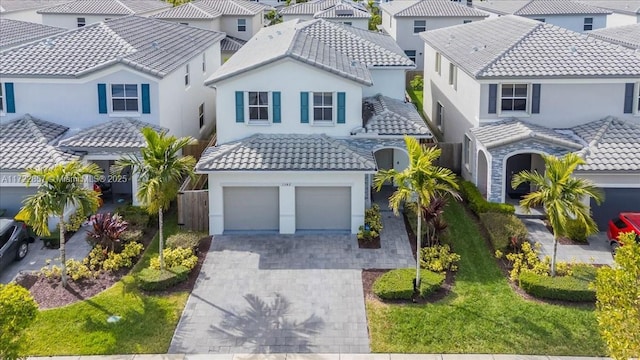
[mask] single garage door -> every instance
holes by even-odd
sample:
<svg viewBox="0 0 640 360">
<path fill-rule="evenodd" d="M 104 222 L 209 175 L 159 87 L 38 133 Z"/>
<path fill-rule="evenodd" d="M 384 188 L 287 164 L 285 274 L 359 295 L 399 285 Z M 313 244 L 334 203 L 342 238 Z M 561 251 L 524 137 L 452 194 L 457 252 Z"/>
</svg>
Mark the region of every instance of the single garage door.
<svg viewBox="0 0 640 360">
<path fill-rule="evenodd" d="M 351 227 L 351 187 L 296 187 L 295 193 L 296 199 L 296 230 L 341 230 L 350 231 Z"/>
<path fill-rule="evenodd" d="M 34 194 L 37 190 L 37 186 L 32 186 L 28 188 L 24 187 L 0 187 L 0 209 L 6 210 L 5 217 L 11 217 L 17 214 L 23 205 L 22 202 L 28 195 Z"/>
<path fill-rule="evenodd" d="M 238 230 L 245 231 L 277 231 L 279 227 L 279 191 L 278 187 L 223 187 L 223 193 L 224 215 L 224 231 L 231 231 Z"/>
<path fill-rule="evenodd" d="M 605 200 L 599 207 L 592 198 L 590 204 L 594 219 L 598 225 L 601 231 L 606 231 L 609 220 L 617 216 L 618 213 L 623 212 L 640 212 L 640 188 L 604 188 Z"/>
</svg>

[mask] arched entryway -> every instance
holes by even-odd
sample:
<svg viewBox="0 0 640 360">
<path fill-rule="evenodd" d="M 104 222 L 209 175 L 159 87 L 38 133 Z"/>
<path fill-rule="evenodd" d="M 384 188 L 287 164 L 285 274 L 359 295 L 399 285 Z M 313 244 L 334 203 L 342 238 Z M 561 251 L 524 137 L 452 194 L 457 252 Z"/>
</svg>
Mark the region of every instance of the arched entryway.
<svg viewBox="0 0 640 360">
<path fill-rule="evenodd" d="M 488 190 L 488 160 L 484 151 L 479 151 L 477 157 L 477 186 L 479 190 L 485 199 L 487 198 Z"/>
<path fill-rule="evenodd" d="M 385 148 L 381 148 L 374 150 L 374 156 L 379 170 L 395 169 L 397 171 L 403 171 L 409 164 L 409 160 L 408 155 L 405 149 L 399 148 L 387 147 Z M 373 187 L 373 174 L 369 183 L 371 184 L 371 196 L 372 202 L 378 204 L 382 209 L 386 209 L 388 206 L 388 199 L 395 190 L 395 185 L 389 182 L 385 184 L 380 191 L 376 191 Z"/>
<path fill-rule="evenodd" d="M 513 189 L 511 185 L 513 177 L 518 173 L 525 170 L 530 171 L 536 171 L 542 174 L 545 170 L 545 165 L 540 153 L 527 152 L 523 153 L 516 153 L 506 158 L 505 169 L 504 198 L 505 202 L 517 201 L 535 189 L 528 183 L 521 184 L 517 188 Z"/>
</svg>

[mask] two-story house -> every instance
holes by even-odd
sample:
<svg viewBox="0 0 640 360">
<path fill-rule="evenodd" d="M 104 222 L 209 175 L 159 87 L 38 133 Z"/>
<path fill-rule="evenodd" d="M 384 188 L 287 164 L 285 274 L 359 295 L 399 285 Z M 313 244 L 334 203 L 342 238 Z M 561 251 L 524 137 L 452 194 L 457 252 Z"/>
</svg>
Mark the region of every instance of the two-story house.
<svg viewBox="0 0 640 360">
<path fill-rule="evenodd" d="M 595 30 L 589 33 L 589 36 L 592 37 L 603 40 L 633 49 L 640 49 L 640 22 L 635 24 L 625 25 Z"/>
<path fill-rule="evenodd" d="M 205 82 L 216 89 L 217 102 L 218 146 L 207 148 L 196 167 L 197 173 L 208 174 L 210 233 L 215 234 L 231 231 L 270 231 L 284 233 L 307 231 L 343 231 L 355 233 L 363 223 L 365 207 L 370 200 L 371 177 L 381 165 L 376 163 L 378 158 L 387 162 L 384 166 L 402 169 L 409 163 L 402 138 L 406 134 L 428 139 L 432 135 L 411 103 L 404 103 L 405 71 L 416 68 L 390 36 L 320 19 L 306 21 L 294 20 L 264 28 Z"/>
<path fill-rule="evenodd" d="M 32 0 L 28 1 L 20 0 L 2 0 L 0 3 L 0 18 L 38 23 L 42 23 L 42 16 L 36 12 L 37 10 L 65 3 L 71 0 Z"/>
<path fill-rule="evenodd" d="M 364 4 L 350 0 L 314 0 L 309 2 L 299 3 L 281 8 L 279 12 L 284 22 L 296 19 L 305 20 L 317 19 L 319 18 L 344 24 L 367 30 L 371 15 Z"/>
<path fill-rule="evenodd" d="M 140 147 L 140 129 L 145 126 L 168 130 L 172 135 L 200 138 L 209 134 L 213 129 L 215 121 L 215 91 L 203 83 L 220 65 L 220 42 L 225 34 L 138 16 L 127 16 L 65 32 L 37 41 L 0 51 L 0 123 L 4 125 L 30 118 L 40 119 L 69 129 L 57 146 L 61 149 L 83 154 L 82 159 L 99 163 L 105 170 L 124 153 L 130 153 Z M 21 150 L 12 156 L 28 158 L 33 150 L 28 144 L 12 148 Z M 135 193 L 135 179 L 127 178 L 126 185 L 118 184 L 113 187 L 128 187 L 128 194 Z M 25 187 L 20 181 L 0 183 L 0 187 Z M 0 168 L 1 173 L 16 170 Z"/>
<path fill-rule="evenodd" d="M 501 16 L 510 14 L 516 15 L 562 27 L 577 32 L 585 32 L 606 27 L 607 25 L 607 17 L 611 12 L 602 8 L 581 3 L 577 1 L 569 0 L 558 1 L 554 0 L 490 0 L 486 1 L 473 1 L 474 7 L 491 13 L 493 17 Z"/>
<path fill-rule="evenodd" d="M 171 7 L 169 3 L 159 0 L 75 0 L 38 10 L 37 13 L 42 16 L 42 24 L 70 29 L 81 27 L 91 24 L 105 21 L 116 18 L 130 15 L 149 16 Z"/>
<path fill-rule="evenodd" d="M 0 18 L 0 50 L 6 49 L 12 47 L 28 42 L 40 39 L 66 31 L 66 29 L 48 26 L 37 23 Z"/>
<path fill-rule="evenodd" d="M 380 4 L 382 27 L 385 32 L 391 35 L 405 52 L 416 64 L 418 69 L 422 69 L 424 61 L 423 49 L 424 44 L 418 35 L 421 32 L 485 19 L 489 14 L 450 0 L 406 0 L 404 1 L 392 1 Z"/>
<path fill-rule="evenodd" d="M 540 154 L 562 155 L 568 152 L 581 152 L 588 164 L 577 168 L 576 175 L 592 180 L 603 189 L 608 199 L 602 207 L 593 206 L 594 215 L 601 226 L 617 211 L 630 210 L 640 202 L 640 57 L 632 50 L 545 23 L 517 16 L 508 15 L 471 24 L 424 32 L 421 36 L 425 42 L 425 64 L 424 111 L 445 142 L 462 143 L 462 175 L 476 184 L 488 200 L 500 202 L 515 201 L 530 191 L 527 185 L 513 190 L 510 185 L 513 174 L 525 169 L 545 171 Z"/>
<path fill-rule="evenodd" d="M 607 27 L 614 27 L 631 24 L 640 23 L 640 0 L 581 0 L 581 2 L 592 6 L 596 6 L 607 10 L 611 12 L 607 17 Z"/>
</svg>

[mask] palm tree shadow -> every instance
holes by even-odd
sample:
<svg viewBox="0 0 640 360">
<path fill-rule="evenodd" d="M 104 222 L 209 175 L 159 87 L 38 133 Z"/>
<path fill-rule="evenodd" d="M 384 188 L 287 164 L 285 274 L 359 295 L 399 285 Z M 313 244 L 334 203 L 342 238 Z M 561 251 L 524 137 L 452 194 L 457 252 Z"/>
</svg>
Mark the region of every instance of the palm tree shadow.
<svg viewBox="0 0 640 360">
<path fill-rule="evenodd" d="M 243 297 L 248 304 L 247 308 L 240 312 L 232 313 L 227 311 L 219 325 L 210 325 L 210 332 L 220 335 L 225 341 L 238 347 L 250 348 L 253 353 L 275 353 L 282 352 L 283 346 L 297 346 L 299 352 L 311 352 L 312 342 L 312 336 L 319 334 L 324 327 L 324 322 L 321 318 L 314 314 L 300 322 L 290 318 L 290 302 L 284 297 L 275 292 L 275 299 L 269 303 L 253 294 L 247 294 Z"/>
</svg>

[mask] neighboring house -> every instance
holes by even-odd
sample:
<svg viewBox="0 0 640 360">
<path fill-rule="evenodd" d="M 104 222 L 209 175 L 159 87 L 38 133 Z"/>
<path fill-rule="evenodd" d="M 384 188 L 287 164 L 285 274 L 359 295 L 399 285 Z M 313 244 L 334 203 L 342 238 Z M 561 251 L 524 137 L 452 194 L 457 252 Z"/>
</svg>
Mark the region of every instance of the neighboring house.
<svg viewBox="0 0 640 360">
<path fill-rule="evenodd" d="M 409 163 L 401 137 L 406 134 L 429 139 L 431 134 L 413 106 L 404 102 L 405 71 L 416 68 L 389 36 L 319 19 L 306 21 L 294 20 L 264 28 L 205 82 L 216 89 L 216 99 L 220 106 L 217 113 L 218 146 L 206 149 L 195 170 L 208 176 L 210 231 L 213 235 L 233 231 L 268 231 L 284 233 L 307 231 L 342 231 L 356 233 L 363 223 L 365 207 L 370 203 L 371 177 L 379 167 L 403 169 Z"/>
<path fill-rule="evenodd" d="M 457 2 L 446 0 L 406 0 L 404 1 L 393 1 L 381 4 L 382 27 L 385 32 L 391 35 L 405 52 L 416 64 L 418 69 L 422 69 L 424 62 L 423 50 L 424 44 L 417 34 L 421 32 L 485 19 L 489 14 Z"/>
<path fill-rule="evenodd" d="M 5 89 L 0 122 L 6 122 L 27 114 L 75 129 L 101 124 L 118 117 L 129 117 L 166 128 L 176 136 L 204 137 L 214 128 L 215 92 L 202 84 L 220 65 L 220 42 L 225 34 L 137 16 L 127 16 L 81 28 L 0 52 L 0 77 Z"/>
<path fill-rule="evenodd" d="M 603 189 L 608 199 L 602 207 L 593 206 L 594 215 L 601 226 L 617 211 L 630 210 L 640 204 L 640 79 L 640 57 L 632 50 L 551 25 L 517 16 L 509 15 L 494 19 L 422 33 L 427 61 L 425 66 L 424 111 L 445 142 L 462 143 L 462 175 L 476 184 L 489 201 L 515 201 L 530 191 L 526 184 L 514 190 L 510 185 L 513 174 L 525 169 L 543 171 L 544 165 L 539 154 L 563 155 L 569 152 L 584 152 L 588 165 L 577 168 L 576 175 L 592 180 Z"/>
<path fill-rule="evenodd" d="M 264 13 L 269 10 L 269 7 L 256 2 L 244 0 L 198 0 L 200 1 L 189 2 L 184 4 L 161 12 L 152 16 L 159 19 L 170 21 L 205 29 L 224 32 L 230 37 L 243 41 L 247 41 L 261 29 L 264 25 Z"/>
<path fill-rule="evenodd" d="M 640 49 L 640 23 L 635 23 L 637 24 L 626 25 L 596 30 L 590 33 L 589 36 L 633 49 Z"/>
<path fill-rule="evenodd" d="M 640 23 L 640 0 L 584 0 L 580 2 L 593 6 L 597 6 L 612 12 L 607 18 L 607 27 L 614 27 L 631 24 Z"/>
<path fill-rule="evenodd" d="M 0 18 L 24 21 L 38 23 L 42 23 L 42 16 L 36 12 L 40 9 L 65 3 L 71 0 L 2 0 L 0 3 Z"/>
<path fill-rule="evenodd" d="M 159 0 L 75 0 L 58 5 L 49 7 L 37 11 L 37 13 L 41 15 L 43 24 L 53 26 L 71 29 L 130 15 L 149 16 L 171 7 L 169 3 Z"/>
<path fill-rule="evenodd" d="M 368 24 L 371 16 L 364 3 L 356 2 L 349 0 L 315 0 L 296 4 L 281 8 L 279 12 L 285 22 L 296 19 L 305 20 L 310 20 L 316 18 L 320 18 L 331 21 L 353 26 L 361 29 L 368 30 Z"/>
<path fill-rule="evenodd" d="M 611 14 L 611 11 L 571 0 L 489 0 L 487 1 L 474 1 L 473 4 L 476 8 L 492 13 L 494 17 L 512 14 L 562 27 L 577 32 L 584 32 L 607 27 L 607 15 Z"/>
<path fill-rule="evenodd" d="M 24 43 L 48 37 L 66 31 L 66 29 L 48 26 L 30 22 L 13 20 L 2 18 L 0 18 L 0 50 L 3 50 L 7 48 L 17 46 Z"/>
</svg>

